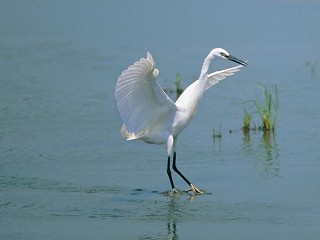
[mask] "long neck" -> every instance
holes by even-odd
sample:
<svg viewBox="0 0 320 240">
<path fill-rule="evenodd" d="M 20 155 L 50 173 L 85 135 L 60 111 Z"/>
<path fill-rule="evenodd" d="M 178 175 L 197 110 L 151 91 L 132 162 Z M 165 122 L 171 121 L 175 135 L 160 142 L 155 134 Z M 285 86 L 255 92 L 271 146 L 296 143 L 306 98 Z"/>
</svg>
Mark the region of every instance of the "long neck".
<svg viewBox="0 0 320 240">
<path fill-rule="evenodd" d="M 214 55 L 210 53 L 205 59 L 203 63 L 200 75 L 199 80 L 203 79 L 203 77 L 204 77 L 208 74 L 209 68 L 212 62 L 213 60 L 214 62 Z"/>
<path fill-rule="evenodd" d="M 205 59 L 203 63 L 199 79 L 186 88 L 185 90 L 175 103 L 180 107 L 183 107 L 191 109 L 197 108 L 200 100 L 201 99 L 206 87 L 208 76 L 208 71 L 211 63 L 214 59 L 214 56 L 211 52 Z"/>
<path fill-rule="evenodd" d="M 213 59 L 213 55 L 210 53 L 204 60 L 199 79 L 194 82 L 185 89 L 185 90 L 177 100 L 176 105 L 179 109 L 176 114 L 175 119 L 175 123 L 172 129 L 180 129 L 176 133 L 177 136 L 185 127 L 192 118 L 196 112 L 205 89 L 206 83 L 207 85 L 208 72 L 210 65 Z"/>
</svg>

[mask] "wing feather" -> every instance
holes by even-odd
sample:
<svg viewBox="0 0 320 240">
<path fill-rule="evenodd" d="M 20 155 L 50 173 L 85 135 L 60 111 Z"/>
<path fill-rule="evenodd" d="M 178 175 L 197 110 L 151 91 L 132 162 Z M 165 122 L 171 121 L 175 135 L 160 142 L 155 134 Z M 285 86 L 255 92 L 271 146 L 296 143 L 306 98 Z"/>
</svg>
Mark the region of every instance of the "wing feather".
<svg viewBox="0 0 320 240">
<path fill-rule="evenodd" d="M 208 75 L 208 78 L 205 90 L 209 89 L 212 86 L 216 84 L 220 81 L 227 77 L 232 75 L 236 72 L 237 72 L 244 66 L 240 65 L 237 65 L 239 66 L 234 67 L 219 71 L 214 72 Z"/>
<path fill-rule="evenodd" d="M 142 58 L 122 72 L 118 79 L 115 89 L 115 93 L 114 93 L 120 115 L 123 121 L 124 125 L 121 130 L 122 135 L 129 139 L 133 139 L 141 137 L 148 132 L 149 132 L 156 128 L 169 126 L 170 116 L 173 118 L 174 113 L 177 109 L 174 103 L 163 90 L 159 85 L 156 79 L 159 73 L 159 72 L 155 67 L 155 63 L 149 51 L 147 54 L 147 58 Z"/>
</svg>

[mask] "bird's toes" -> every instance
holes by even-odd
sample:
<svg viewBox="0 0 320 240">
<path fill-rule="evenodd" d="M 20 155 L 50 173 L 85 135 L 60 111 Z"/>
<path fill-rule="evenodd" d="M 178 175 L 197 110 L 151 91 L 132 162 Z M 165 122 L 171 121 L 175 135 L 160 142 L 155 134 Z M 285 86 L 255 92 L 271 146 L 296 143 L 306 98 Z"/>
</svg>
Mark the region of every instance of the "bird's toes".
<svg viewBox="0 0 320 240">
<path fill-rule="evenodd" d="M 176 188 L 174 188 L 168 191 L 164 192 L 164 194 L 170 197 L 179 197 L 181 193 L 183 193 L 182 191 Z"/>
<path fill-rule="evenodd" d="M 204 194 L 207 192 L 204 190 L 200 190 L 197 188 L 192 184 L 190 184 L 190 189 L 188 189 L 184 192 L 188 192 L 192 191 L 196 194 Z"/>
</svg>

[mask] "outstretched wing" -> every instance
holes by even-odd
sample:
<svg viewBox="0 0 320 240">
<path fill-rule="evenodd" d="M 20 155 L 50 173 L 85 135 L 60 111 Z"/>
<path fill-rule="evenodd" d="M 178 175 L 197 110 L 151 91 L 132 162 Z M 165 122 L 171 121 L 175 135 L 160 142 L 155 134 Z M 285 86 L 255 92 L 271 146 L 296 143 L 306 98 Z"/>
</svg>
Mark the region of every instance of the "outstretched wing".
<svg viewBox="0 0 320 240">
<path fill-rule="evenodd" d="M 232 75 L 236 72 L 240 70 L 243 66 L 241 65 L 237 65 L 239 66 L 234 67 L 219 71 L 214 72 L 208 75 L 207 85 L 206 86 L 205 90 L 209 89 L 209 88 L 225 78 Z"/>
<path fill-rule="evenodd" d="M 168 122 L 173 115 L 177 108 L 173 101 L 168 96 L 159 85 L 156 79 L 159 74 L 159 70 L 155 68 L 155 64 L 153 58 L 149 52 L 147 54 L 147 58 L 142 58 L 122 72 L 117 81 L 114 94 L 119 112 L 124 124 L 121 130 L 122 135 L 126 136 L 127 139 L 134 139 L 155 128 L 164 127 L 159 125 L 169 124 Z"/>
</svg>

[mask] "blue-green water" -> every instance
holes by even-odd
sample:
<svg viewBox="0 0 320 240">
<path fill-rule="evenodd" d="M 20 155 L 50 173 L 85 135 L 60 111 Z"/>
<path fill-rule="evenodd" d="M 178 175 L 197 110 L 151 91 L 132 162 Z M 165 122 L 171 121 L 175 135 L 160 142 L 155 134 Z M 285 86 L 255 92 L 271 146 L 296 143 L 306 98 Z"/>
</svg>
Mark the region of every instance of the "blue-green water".
<svg viewBox="0 0 320 240">
<path fill-rule="evenodd" d="M 108 1 L 0 1 L 0 239 L 272 239 L 315 239 L 320 235 L 319 149 L 320 137 L 319 76 L 320 30 L 320 4 L 316 1 L 301 1 L 290 0 L 265 3 L 246 1 L 239 3 L 190 2 Z M 166 173 L 166 152 L 164 146 L 148 145 L 141 142 L 125 142 L 119 138 L 120 119 L 116 109 L 113 94 L 116 78 L 129 64 L 151 52 L 160 71 L 159 83 L 164 87 L 172 87 L 176 73 L 181 73 L 183 87 L 197 78 L 204 57 L 213 47 L 223 47 L 239 58 L 249 60 L 249 67 L 215 86 L 206 93 L 196 117 L 178 140 L 178 167 L 195 185 L 211 194 L 191 198 L 186 193 L 175 199 L 162 193 L 171 188 Z M 257 112 L 245 101 L 263 97 L 256 81 L 262 81 L 270 86 L 277 84 L 281 98 L 276 133 L 264 136 L 260 131 L 245 135 L 241 131 L 243 108 L 248 107 L 256 124 L 260 122 Z M 212 139 L 212 128 L 218 129 L 221 123 L 222 139 Z M 176 184 L 181 190 L 188 186 L 174 174 Z M 234 66 L 230 63 L 218 63 L 213 69 Z"/>
</svg>

